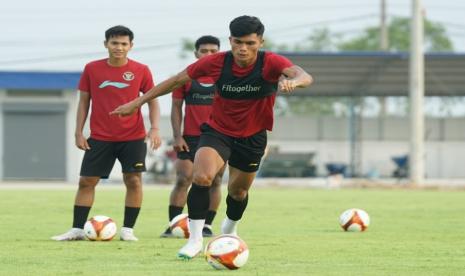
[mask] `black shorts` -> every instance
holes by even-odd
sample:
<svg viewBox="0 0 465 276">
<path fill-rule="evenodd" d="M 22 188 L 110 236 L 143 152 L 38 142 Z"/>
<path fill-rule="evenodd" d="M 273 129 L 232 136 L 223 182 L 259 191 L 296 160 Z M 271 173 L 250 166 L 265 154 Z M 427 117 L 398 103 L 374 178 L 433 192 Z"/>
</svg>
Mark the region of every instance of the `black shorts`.
<svg viewBox="0 0 465 276">
<path fill-rule="evenodd" d="M 205 123 L 201 127 L 202 132 L 198 146 L 198 148 L 203 147 L 209 147 L 214 148 L 225 162 L 228 162 L 229 166 L 233 167 L 245 172 L 256 172 L 259 168 L 267 143 L 267 134 L 265 129 L 251 136 L 243 138 L 237 138 L 223 134 L 215 130 Z"/>
<path fill-rule="evenodd" d="M 189 148 L 189 152 L 185 151 L 177 152 L 177 158 L 181 160 L 189 160 L 193 162 L 194 162 L 195 156 L 200 138 L 200 136 L 183 136 L 183 137 L 187 144 Z"/>
<path fill-rule="evenodd" d="M 89 138 L 88 143 L 90 147 L 90 150 L 86 150 L 84 156 L 81 167 L 80 176 L 96 176 L 104 178 L 108 178 L 117 158 L 120 161 L 123 173 L 143 172 L 146 171 L 145 160 L 147 149 L 144 139 L 121 142 L 102 141 Z"/>
</svg>

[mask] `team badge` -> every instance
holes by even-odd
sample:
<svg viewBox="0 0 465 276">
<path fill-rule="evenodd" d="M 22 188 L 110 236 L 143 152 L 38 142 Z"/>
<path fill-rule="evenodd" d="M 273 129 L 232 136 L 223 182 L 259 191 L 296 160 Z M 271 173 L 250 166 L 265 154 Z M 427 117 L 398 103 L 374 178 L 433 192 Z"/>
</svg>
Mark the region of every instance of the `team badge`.
<svg viewBox="0 0 465 276">
<path fill-rule="evenodd" d="M 123 75 L 123 79 L 127 81 L 132 81 L 134 79 L 134 75 L 133 73 L 128 71 L 129 72 L 124 72 Z"/>
</svg>

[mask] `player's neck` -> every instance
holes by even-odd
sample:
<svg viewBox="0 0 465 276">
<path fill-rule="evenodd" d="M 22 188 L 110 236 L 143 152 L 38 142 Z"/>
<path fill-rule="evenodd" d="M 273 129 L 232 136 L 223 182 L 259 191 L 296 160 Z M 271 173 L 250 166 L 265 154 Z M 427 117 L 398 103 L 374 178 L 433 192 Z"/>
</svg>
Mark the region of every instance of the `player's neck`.
<svg viewBox="0 0 465 276">
<path fill-rule="evenodd" d="M 120 67 L 126 65 L 128 63 L 128 59 L 127 57 L 123 58 L 113 58 L 111 57 L 107 59 L 107 64 L 113 67 Z"/>
<path fill-rule="evenodd" d="M 235 60 L 236 65 L 237 65 L 242 68 L 246 68 L 246 67 L 250 66 L 256 62 L 257 58 L 257 57 L 254 58 L 249 60 L 245 60 L 241 61 L 235 59 L 234 62 Z"/>
</svg>

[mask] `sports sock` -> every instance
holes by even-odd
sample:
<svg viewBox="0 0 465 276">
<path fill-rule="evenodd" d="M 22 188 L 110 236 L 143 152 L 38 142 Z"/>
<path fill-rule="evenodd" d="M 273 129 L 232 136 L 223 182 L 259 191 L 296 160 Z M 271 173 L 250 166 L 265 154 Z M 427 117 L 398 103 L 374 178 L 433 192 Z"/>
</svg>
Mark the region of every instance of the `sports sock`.
<svg viewBox="0 0 465 276">
<path fill-rule="evenodd" d="M 92 207 L 86 206 L 84 206 L 74 205 L 73 216 L 73 228 L 78 228 L 83 229 L 89 213 L 91 208 Z"/>
<path fill-rule="evenodd" d="M 183 207 L 173 206 L 175 205 L 169 205 L 169 221 L 172 221 L 174 217 L 176 217 L 178 215 L 182 214 L 183 210 Z"/>
<path fill-rule="evenodd" d="M 209 192 L 210 186 L 201 186 L 193 183 L 189 191 L 187 199 L 188 210 L 189 218 L 193 220 L 201 220 L 199 219 L 205 220 L 209 205 Z"/>
<path fill-rule="evenodd" d="M 124 222 L 123 227 L 132 228 L 134 227 L 136 221 L 140 211 L 140 207 L 131 207 L 125 206 L 124 218 Z"/>
<path fill-rule="evenodd" d="M 248 193 L 247 196 L 242 201 L 238 201 L 234 199 L 228 194 L 226 199 L 227 207 L 226 213 L 229 219 L 234 220 L 232 221 L 237 221 L 241 219 L 244 212 L 247 206 L 248 200 Z"/>
<path fill-rule="evenodd" d="M 211 225 L 216 215 L 216 211 L 212 210 L 208 210 L 206 215 L 205 224 L 206 225 Z"/>
<path fill-rule="evenodd" d="M 203 219 L 197 219 L 199 220 L 193 219 L 189 219 L 189 231 L 190 233 L 189 237 L 189 241 L 198 242 L 196 241 L 201 241 L 203 240 L 202 231 L 204 226 L 205 220 Z"/>
</svg>

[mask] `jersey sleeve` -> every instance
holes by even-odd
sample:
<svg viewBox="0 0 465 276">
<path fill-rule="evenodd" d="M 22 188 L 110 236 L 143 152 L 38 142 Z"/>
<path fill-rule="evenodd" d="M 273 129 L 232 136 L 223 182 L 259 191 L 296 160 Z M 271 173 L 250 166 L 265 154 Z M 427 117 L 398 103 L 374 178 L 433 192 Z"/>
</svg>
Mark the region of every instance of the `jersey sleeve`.
<svg viewBox="0 0 465 276">
<path fill-rule="evenodd" d="M 294 65 L 289 59 L 281 55 L 276 54 L 274 53 L 268 52 L 266 56 L 265 57 L 265 63 L 263 72 L 263 76 L 266 80 L 274 82 L 278 81 L 284 69 L 291 67 Z"/>
<path fill-rule="evenodd" d="M 143 79 L 141 83 L 141 86 L 140 91 L 144 93 L 148 92 L 150 89 L 154 87 L 154 83 L 153 79 L 152 74 L 148 66 L 145 66 L 144 68 Z"/>
<path fill-rule="evenodd" d="M 91 92 L 90 85 L 89 71 L 89 67 L 90 66 L 86 65 L 80 77 L 80 80 L 78 86 L 78 90 L 90 93 Z"/>
<path fill-rule="evenodd" d="M 215 54 L 206 56 L 189 65 L 186 69 L 188 76 L 192 79 L 198 79 L 202 77 L 209 76 L 215 78 L 221 71 L 222 66 L 224 62 L 224 58 L 225 52 L 221 52 Z"/>
</svg>

